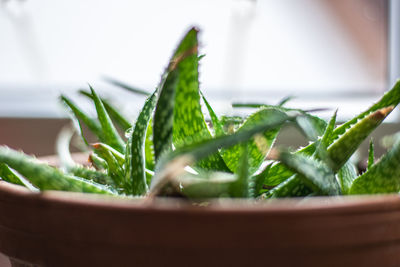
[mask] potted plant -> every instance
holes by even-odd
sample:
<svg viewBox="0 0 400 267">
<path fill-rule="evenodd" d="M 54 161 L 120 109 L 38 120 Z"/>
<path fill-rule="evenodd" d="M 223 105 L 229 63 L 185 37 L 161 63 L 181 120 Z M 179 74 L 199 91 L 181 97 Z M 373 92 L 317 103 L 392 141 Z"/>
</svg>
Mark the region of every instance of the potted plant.
<svg viewBox="0 0 400 267">
<path fill-rule="evenodd" d="M 91 118 L 67 97 L 62 96 L 61 100 L 69 109 L 83 139 L 92 150 L 89 156 L 90 166 L 84 166 L 74 162 L 69 153 L 69 136 L 63 136 L 59 144 L 60 168 L 53 167 L 32 157 L 5 147 L 0 147 L 0 209 L 0 251 L 9 256 L 14 266 L 158 266 L 162 265 L 203 266 L 244 266 L 258 264 L 325 266 L 389 266 L 400 262 L 399 231 L 400 198 L 396 195 L 400 189 L 400 142 L 396 141 L 391 150 L 378 161 L 374 161 L 374 150 L 371 142 L 367 172 L 359 175 L 349 159 L 360 145 L 400 102 L 400 83 L 398 83 L 370 108 L 342 125 L 336 127 L 336 112 L 328 122 L 301 110 L 284 107 L 284 101 L 278 105 L 258 105 L 256 111 L 246 118 L 218 117 L 199 89 L 198 74 L 198 30 L 192 27 L 184 37 L 175 51 L 155 91 L 148 96 L 134 124 L 92 89 L 80 93 L 93 100 L 98 118 Z M 272 147 L 280 129 L 290 124 L 295 125 L 310 141 L 310 145 L 297 151 Z M 81 128 L 84 124 L 98 137 L 99 143 L 89 145 Z M 211 125 L 206 124 L 201 107 L 201 99 L 207 109 Z M 127 140 L 122 139 L 117 127 L 127 132 Z M 355 195 L 384 194 L 365 197 Z"/>
</svg>

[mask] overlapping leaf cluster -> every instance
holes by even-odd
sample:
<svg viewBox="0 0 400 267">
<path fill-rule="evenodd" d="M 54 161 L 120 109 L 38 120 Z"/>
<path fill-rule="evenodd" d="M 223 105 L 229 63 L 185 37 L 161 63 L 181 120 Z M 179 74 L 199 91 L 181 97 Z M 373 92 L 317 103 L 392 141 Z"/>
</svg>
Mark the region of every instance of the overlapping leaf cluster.
<svg viewBox="0 0 400 267">
<path fill-rule="evenodd" d="M 374 162 L 373 146 L 371 142 L 367 171 L 360 176 L 349 159 L 360 145 L 400 102 L 400 83 L 398 83 L 373 106 L 356 117 L 336 128 L 336 112 L 328 123 L 301 110 L 282 107 L 286 100 L 277 105 L 249 104 L 248 107 L 256 107 L 256 111 L 246 118 L 218 116 L 199 89 L 198 72 L 199 57 L 198 52 L 198 31 L 192 27 L 179 44 L 153 93 L 136 90 L 116 81 L 110 82 L 148 97 L 134 123 L 125 117 L 108 101 L 99 97 L 93 88 L 80 93 L 93 101 L 98 118 L 92 118 L 67 97 L 62 95 L 61 100 L 70 111 L 79 132 L 92 151 L 89 157 L 91 166 L 83 166 L 74 162 L 68 152 L 71 135 L 67 132 L 61 136 L 58 148 L 62 170 L 52 167 L 20 152 L 0 146 L 0 176 L 3 180 L 28 187 L 32 190 L 61 190 L 131 196 L 178 196 L 194 199 L 225 197 L 250 198 L 261 198 L 384 193 L 397 193 L 400 189 L 400 140 L 394 144 L 393 148 L 377 162 Z M 297 126 L 310 141 L 310 145 L 297 151 L 272 148 L 280 130 L 288 124 Z M 98 143 L 88 144 L 82 130 L 84 124 L 98 139 Z M 205 120 L 205 116 L 202 112 L 202 101 L 211 120 L 209 125 Z M 120 136 L 121 131 L 127 133 L 127 138 Z"/>
</svg>

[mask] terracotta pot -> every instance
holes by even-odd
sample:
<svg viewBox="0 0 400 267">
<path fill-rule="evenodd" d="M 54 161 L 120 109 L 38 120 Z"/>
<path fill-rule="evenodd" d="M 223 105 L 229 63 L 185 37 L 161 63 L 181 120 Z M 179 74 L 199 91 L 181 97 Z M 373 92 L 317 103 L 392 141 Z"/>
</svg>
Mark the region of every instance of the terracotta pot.
<svg viewBox="0 0 400 267">
<path fill-rule="evenodd" d="M 56 192 L 33 193 L 19 186 L 0 182 L 0 251 L 11 258 L 14 266 L 256 266 L 400 266 L 400 198 L 396 195 L 362 197 L 314 198 L 303 200 L 281 200 L 253 204 L 245 201 L 216 201 L 207 206 L 195 206 L 181 200 L 162 199 L 152 202 L 87 194 Z"/>
</svg>

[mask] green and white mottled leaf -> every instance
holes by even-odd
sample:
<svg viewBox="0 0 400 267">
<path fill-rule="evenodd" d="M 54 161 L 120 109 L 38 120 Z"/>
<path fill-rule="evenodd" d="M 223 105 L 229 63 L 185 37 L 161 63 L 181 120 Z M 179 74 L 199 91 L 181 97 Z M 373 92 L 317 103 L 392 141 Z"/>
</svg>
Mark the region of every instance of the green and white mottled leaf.
<svg viewBox="0 0 400 267">
<path fill-rule="evenodd" d="M 0 179 L 1 179 L 7 182 L 18 185 L 25 186 L 24 184 L 18 176 L 14 173 L 12 171 L 6 164 L 2 163 L 0 163 Z"/>
<path fill-rule="evenodd" d="M 146 133 L 145 146 L 145 163 L 146 169 L 153 171 L 154 171 L 155 165 L 155 157 L 153 140 L 153 136 L 152 119 L 149 120 L 147 129 Z"/>
<path fill-rule="evenodd" d="M 343 195 L 347 195 L 353 182 L 357 177 L 357 169 L 355 165 L 349 160 L 343 166 L 339 171 L 337 175 L 338 176 L 338 180 L 340 184 Z"/>
<path fill-rule="evenodd" d="M 369 144 L 368 160 L 367 165 L 367 170 L 371 168 L 374 164 L 375 160 L 374 155 L 374 145 L 372 137 Z"/>
<path fill-rule="evenodd" d="M 225 133 L 224 128 L 223 130 L 223 125 L 220 121 L 218 117 L 205 97 L 202 93 L 201 94 L 203 101 L 205 104 L 211 119 L 212 125 L 212 127 L 214 131 L 214 135 L 217 136 L 224 135 Z"/>
<path fill-rule="evenodd" d="M 339 185 L 336 180 L 335 174 L 333 172 L 326 164 L 311 157 L 301 154 L 291 153 L 283 151 L 279 156 L 279 160 L 288 167 L 298 174 L 298 179 L 303 181 L 308 187 L 312 188 L 314 192 L 320 193 L 324 195 L 337 195 L 341 194 Z"/>
<path fill-rule="evenodd" d="M 376 111 L 355 124 L 344 134 L 338 139 L 328 148 L 327 152 L 327 156 L 332 169 L 334 173 L 338 172 L 342 167 L 348 160 L 365 138 L 380 124 L 393 109 L 393 107 L 389 107 Z M 297 176 L 292 177 L 291 186 L 297 182 L 300 185 L 306 186 L 310 186 L 309 184 L 302 184 L 305 182 Z M 282 190 L 281 187 L 276 187 L 270 191 Z M 292 192 L 289 190 L 283 190 L 283 191 L 290 193 Z M 282 196 L 283 192 L 278 195 Z M 289 197 L 290 195 L 286 195 Z"/>
<path fill-rule="evenodd" d="M 107 164 L 107 173 L 109 177 L 113 180 L 113 184 L 120 190 L 123 188 L 126 188 L 127 182 L 125 179 L 125 173 L 123 168 L 125 159 L 123 155 L 109 146 L 105 144 L 101 143 L 97 143 L 92 145 L 95 153 L 104 160 Z"/>
<path fill-rule="evenodd" d="M 249 195 L 249 164 L 248 149 L 248 145 L 247 143 L 243 143 L 242 145 L 241 143 L 241 155 L 237 169 L 235 173 L 237 177 L 237 178 L 234 183 L 231 184 L 230 191 L 230 197 L 247 198 Z"/>
<path fill-rule="evenodd" d="M 368 109 L 352 119 L 340 126 L 335 129 L 334 133 L 332 138 L 336 139 L 337 138 L 341 135 L 342 135 L 350 128 L 360 120 L 364 118 L 378 110 L 392 106 L 394 109 L 400 102 L 400 80 L 398 80 L 395 84 L 392 89 L 385 93 L 383 97 L 376 103 L 373 105 Z"/>
<path fill-rule="evenodd" d="M 178 81 L 176 85 L 176 89 L 173 119 L 173 142 L 176 148 L 180 147 L 204 140 L 211 139 L 212 136 L 208 128 L 203 115 L 200 103 L 200 99 L 198 65 L 198 42 L 197 37 L 198 31 L 193 27 L 186 35 L 178 47 L 174 57 L 180 59 L 176 64 L 176 69 L 172 72 L 179 72 Z M 206 170 L 225 171 L 230 171 L 218 153 L 217 153 L 197 163 L 198 166 Z"/>
<path fill-rule="evenodd" d="M 162 154 L 166 153 L 172 149 L 173 118 L 173 113 L 175 101 L 175 88 L 177 83 L 178 77 L 178 72 L 171 72 L 164 78 L 161 82 L 159 88 L 161 88 L 157 102 L 153 122 L 153 138 L 155 161 L 157 162 Z"/>
<path fill-rule="evenodd" d="M 74 123 L 76 126 L 76 128 L 87 146 L 88 144 L 83 134 L 81 122 L 88 127 L 91 132 L 96 136 L 98 137 L 100 141 L 104 141 L 103 132 L 102 134 L 101 126 L 98 121 L 94 119 L 89 116 L 84 112 L 71 100 L 65 96 L 62 95 L 60 98 L 63 103 L 69 108 L 73 115 L 71 118 Z"/>
<path fill-rule="evenodd" d="M 110 117 L 108 113 L 105 108 L 103 103 L 97 94 L 91 86 L 90 87 L 91 93 L 93 97 L 93 101 L 95 105 L 97 113 L 98 119 L 100 123 L 102 131 L 102 135 L 104 139 L 103 143 L 108 145 L 120 152 L 123 153 L 125 152 L 125 146 L 124 142 L 114 126 Z"/>
<path fill-rule="evenodd" d="M 132 127 L 132 126 L 128 119 L 115 107 L 107 100 L 103 98 L 101 98 L 101 100 L 106 110 L 111 118 L 121 129 L 121 130 L 126 131 L 130 128 Z M 79 93 L 93 100 L 93 95 L 89 92 L 80 89 Z"/>
<path fill-rule="evenodd" d="M 249 155 L 249 174 L 252 175 L 258 170 L 274 143 L 278 133 L 281 127 L 274 128 L 276 129 L 271 129 L 265 133 L 261 133 L 253 137 L 253 139 L 249 141 L 248 147 Z M 236 132 L 239 132 L 248 129 L 261 121 L 265 121 L 271 116 L 273 117 L 276 112 L 282 112 L 281 110 L 276 108 L 269 107 L 267 108 L 263 108 L 252 114 L 242 125 Z M 227 149 L 222 149 L 221 154 L 228 167 L 233 171 L 237 170 L 241 152 L 240 154 L 241 149 L 240 145 Z"/>
<path fill-rule="evenodd" d="M 179 190 L 181 194 L 189 198 L 194 199 L 200 199 L 217 198 L 230 197 L 230 193 L 231 185 L 235 182 L 237 178 L 232 174 L 224 172 L 209 172 L 207 173 L 203 173 L 201 177 L 191 174 L 187 174 L 179 178 L 176 184 L 179 184 Z"/>
<path fill-rule="evenodd" d="M 46 164 L 40 162 L 34 158 L 6 147 L 0 147 L 0 162 L 4 163 L 22 175 L 33 184 L 33 185 L 41 190 L 57 190 L 104 194 L 117 194 L 112 189 L 94 182 L 62 173 L 61 171 Z"/>
<path fill-rule="evenodd" d="M 400 189 L 400 139 L 398 139 L 393 148 L 368 170 L 362 175 L 355 179 L 350 189 L 350 194 L 369 194 L 392 193 L 398 193 Z"/>
<path fill-rule="evenodd" d="M 146 177 L 145 165 L 146 161 L 146 153 L 145 149 L 146 141 L 146 134 L 151 116 L 154 110 L 156 102 L 156 90 L 146 101 L 138 117 L 133 130 L 128 140 L 127 146 L 126 161 L 126 170 L 125 177 L 129 184 L 131 188 L 130 193 L 134 195 L 143 195 L 147 193 L 148 189 Z"/>
<path fill-rule="evenodd" d="M 262 198 L 272 198 L 293 197 L 302 197 L 315 193 L 304 183 L 298 181 L 301 181 L 298 176 L 298 175 L 295 174 L 285 180 L 274 188 L 269 191 L 265 193 L 264 193 Z"/>
<path fill-rule="evenodd" d="M 376 127 L 380 125 L 383 120 L 388 116 L 393 109 L 393 107 L 381 108 L 383 109 L 378 110 L 364 118 L 355 124 L 341 136 L 330 145 L 328 149 L 328 156 L 333 165 L 331 166 L 334 172 L 337 172 L 353 154 L 359 146 L 369 135 Z"/>
<path fill-rule="evenodd" d="M 76 163 L 72 158 L 69 148 L 72 137 L 74 133 L 73 129 L 69 127 L 64 127 L 60 132 L 57 138 L 56 142 L 56 146 L 57 154 L 59 158 L 60 162 L 60 167 L 66 172 L 75 176 L 81 177 L 101 184 L 108 185 L 115 185 L 112 179 L 106 174 L 102 172 L 91 169 Z"/>
<path fill-rule="evenodd" d="M 383 96 L 378 102 L 362 113 L 344 124 L 336 128 L 331 135 L 329 139 L 329 143 L 332 143 L 336 139 L 347 131 L 359 121 L 376 111 L 380 109 L 392 106 L 395 107 L 399 104 L 400 100 L 400 81 L 397 81 L 394 87 Z M 267 176 L 264 183 L 272 186 L 277 184 L 277 182 L 281 182 L 287 179 L 291 176 L 291 172 L 286 169 L 281 164 L 277 163 L 272 167 L 268 177 Z M 310 155 L 314 152 L 316 147 L 314 143 L 298 151 Z"/>
<path fill-rule="evenodd" d="M 189 165 L 198 161 L 216 152 L 222 148 L 227 148 L 236 144 L 247 141 L 255 135 L 275 128 L 283 124 L 288 120 L 292 120 L 298 115 L 296 114 L 289 115 L 281 111 L 275 110 L 275 113 L 271 115 L 268 119 L 265 119 L 248 128 L 229 135 L 219 136 L 209 140 L 205 140 L 200 142 L 183 147 L 164 155 L 163 158 L 158 161 L 156 167 L 156 173 L 151 184 L 151 188 L 157 188 L 162 181 L 170 176 L 168 172 L 162 170 L 168 170 L 168 165 L 175 162 L 179 158 L 183 159 L 181 164 Z"/>
</svg>

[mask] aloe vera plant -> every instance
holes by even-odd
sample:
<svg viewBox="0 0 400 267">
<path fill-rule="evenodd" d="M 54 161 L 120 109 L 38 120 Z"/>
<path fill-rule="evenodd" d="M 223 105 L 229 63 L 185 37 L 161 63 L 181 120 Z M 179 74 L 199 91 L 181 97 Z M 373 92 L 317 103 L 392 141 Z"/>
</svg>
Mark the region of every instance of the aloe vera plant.
<svg viewBox="0 0 400 267">
<path fill-rule="evenodd" d="M 367 172 L 359 175 L 350 158 L 360 145 L 400 102 L 400 81 L 376 103 L 343 125 L 336 126 L 336 111 L 329 122 L 303 111 L 284 107 L 291 98 L 286 98 L 276 105 L 258 104 L 236 104 L 232 106 L 256 108 L 254 112 L 246 117 L 218 116 L 199 88 L 198 73 L 199 58 L 198 47 L 198 29 L 192 28 L 186 34 L 174 52 L 154 92 L 150 93 L 111 79 L 111 83 L 147 98 L 135 121 L 130 120 L 107 100 L 100 97 L 92 87 L 79 92 L 92 101 L 98 117 L 94 119 L 66 96 L 61 96 L 61 101 L 70 112 L 79 133 L 91 151 L 89 156 L 90 166 L 84 166 L 74 162 L 69 151 L 71 133 L 61 134 L 58 143 L 58 151 L 61 162 L 61 168 L 52 167 L 32 157 L 6 147 L 0 147 L 0 176 L 2 180 L 27 187 L 31 190 L 58 190 L 140 197 L 177 196 L 193 199 L 202 199 L 223 197 L 261 199 L 280 197 L 330 196 L 339 195 L 386 193 L 398 193 L 400 189 L 400 140 L 396 141 L 390 151 L 377 162 L 374 158 L 374 149 L 371 141 Z M 295 125 L 310 141 L 310 145 L 297 151 L 273 147 L 280 131 L 288 125 Z M 89 145 L 82 130 L 84 124 L 98 139 L 97 143 Z M 206 106 L 207 114 L 202 113 L 202 104 Z M 126 137 L 120 134 L 118 129 L 126 133 Z M 204 120 L 208 115 L 211 121 Z"/>
</svg>

